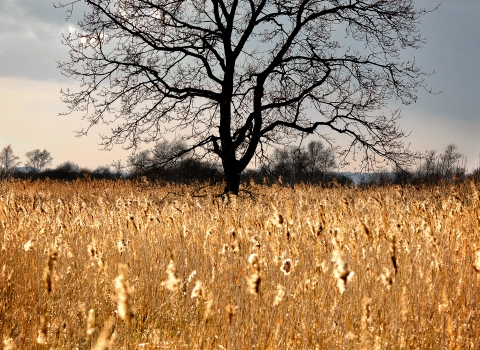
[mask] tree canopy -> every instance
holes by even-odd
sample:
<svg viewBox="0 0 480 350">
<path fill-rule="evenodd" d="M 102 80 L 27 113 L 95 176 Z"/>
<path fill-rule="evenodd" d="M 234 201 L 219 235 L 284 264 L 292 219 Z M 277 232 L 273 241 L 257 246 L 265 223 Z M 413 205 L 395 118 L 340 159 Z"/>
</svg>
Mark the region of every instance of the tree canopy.
<svg viewBox="0 0 480 350">
<path fill-rule="evenodd" d="M 299 147 L 289 146 L 282 149 L 275 149 L 271 156 L 268 166 L 264 168 L 267 172 L 277 177 L 281 176 L 283 182 L 286 183 L 308 182 L 313 183 L 325 182 L 331 179 L 329 175 L 336 167 L 335 155 L 333 149 L 325 147 L 321 141 L 311 141 L 304 147 Z"/>
<path fill-rule="evenodd" d="M 421 16 L 428 11 L 416 8 L 413 0 L 69 0 L 59 4 L 68 11 L 85 10 L 83 20 L 78 23 L 79 30 L 64 37 L 64 43 L 69 47 L 70 61 L 58 63 L 64 75 L 77 78 L 81 83 L 79 91 L 63 90 L 63 101 L 67 103 L 70 112 L 81 111 L 90 125 L 80 133 L 87 133 L 91 126 L 101 123 L 112 125 L 111 133 L 102 137 L 107 149 L 118 143 L 134 149 L 143 143 L 156 142 L 173 131 L 179 131 L 189 147 L 179 152 L 202 152 L 212 154 L 221 160 L 226 183 L 225 190 L 238 194 L 240 175 L 254 157 L 268 157 L 267 146 L 287 143 L 300 136 L 315 133 L 325 138 L 332 132 L 348 135 L 351 141 L 342 153 L 344 157 L 352 153 L 360 155 L 365 166 L 372 166 L 380 159 L 386 159 L 400 165 L 407 163 L 411 155 L 404 143 L 405 134 L 398 126 L 399 111 L 384 113 L 389 101 L 395 99 L 407 104 L 415 100 L 417 88 L 424 86 L 424 74 L 413 60 L 403 60 L 401 55 L 404 49 L 421 47 L 424 41 L 418 30 Z"/>
<path fill-rule="evenodd" d="M 43 170 L 47 165 L 51 164 L 53 158 L 51 157 L 50 152 L 46 150 L 40 151 L 40 149 L 36 149 L 28 152 L 24 155 L 27 157 L 27 161 L 25 165 L 29 171 L 34 174 L 38 173 L 38 172 Z"/>
<path fill-rule="evenodd" d="M 0 176 L 7 174 L 7 175 L 16 170 L 16 169 L 20 164 L 19 160 L 18 162 L 19 157 L 14 154 L 13 151 L 11 144 L 3 148 L 0 152 Z"/>
</svg>

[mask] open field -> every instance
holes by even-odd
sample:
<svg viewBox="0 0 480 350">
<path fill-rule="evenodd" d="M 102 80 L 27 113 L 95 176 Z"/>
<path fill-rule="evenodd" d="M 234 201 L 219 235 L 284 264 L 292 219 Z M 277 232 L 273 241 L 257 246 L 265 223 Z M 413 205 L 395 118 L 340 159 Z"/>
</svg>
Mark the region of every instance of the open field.
<svg viewBox="0 0 480 350">
<path fill-rule="evenodd" d="M 478 185 L 467 183 L 426 188 L 392 187 L 369 189 L 336 187 L 331 189 L 303 186 L 294 188 L 252 186 L 253 196 L 245 195 L 223 199 L 214 197 L 215 189 L 198 198 L 190 195 L 192 188 L 183 186 L 146 187 L 126 182 L 77 181 L 70 183 L 17 181 L 0 182 L 0 335 L 4 349 L 154 349 L 375 349 L 471 349 L 480 347 L 479 291 L 480 274 L 480 205 Z"/>
</svg>

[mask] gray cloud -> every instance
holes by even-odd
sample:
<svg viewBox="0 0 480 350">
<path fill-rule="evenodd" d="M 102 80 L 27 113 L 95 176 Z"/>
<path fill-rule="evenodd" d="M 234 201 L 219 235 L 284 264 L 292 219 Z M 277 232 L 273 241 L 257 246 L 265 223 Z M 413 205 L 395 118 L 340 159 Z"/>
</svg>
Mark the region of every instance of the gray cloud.
<svg viewBox="0 0 480 350">
<path fill-rule="evenodd" d="M 61 43 L 62 33 L 68 33 L 70 27 L 78 23 L 79 15 L 83 15 L 82 8 L 78 7 L 69 21 L 65 21 L 66 14 L 65 9 L 55 9 L 50 0 L 3 0 L 0 4 L 0 62 L 0 76 L 7 77 L 18 77 L 37 80 L 49 80 L 66 81 L 57 68 L 56 60 L 68 60 L 68 49 Z"/>
<path fill-rule="evenodd" d="M 59 35 L 40 30 L 36 30 L 26 27 L 21 32 L 13 34 L 0 36 L 0 60 L 2 63 L 0 66 L 0 75 L 6 77 L 18 77 L 37 80 L 58 80 L 62 77 L 56 66 L 56 60 L 60 58 L 66 58 L 66 50 L 60 43 Z"/>
<path fill-rule="evenodd" d="M 442 3 L 438 10 L 425 16 L 421 31 L 427 39 L 427 43 L 423 49 L 414 51 L 418 63 L 428 72 L 435 70 L 435 74 L 426 78 L 429 85 L 434 91 L 443 91 L 441 95 L 432 96 L 422 92 L 419 96 L 418 107 L 427 109 L 432 113 L 447 114 L 453 118 L 468 119 L 479 119 L 479 114 L 476 102 L 480 87 L 480 71 L 477 67 L 480 54 L 480 33 L 478 29 L 478 18 L 480 18 L 480 2 L 473 0 L 461 0 L 459 1 Z M 423 1 L 422 3 L 435 3 L 432 1 Z"/>
<path fill-rule="evenodd" d="M 61 26 L 65 23 L 66 13 L 66 8 L 56 8 L 54 4 L 58 6 L 61 3 L 65 3 L 68 1 L 60 0 L 53 1 L 51 0 L 3 0 L 0 4 L 0 12 L 10 18 L 23 19 L 35 19 L 42 22 Z M 83 16 L 83 12 L 89 8 L 81 2 L 75 4 L 75 10 L 71 19 L 75 24 Z"/>
</svg>

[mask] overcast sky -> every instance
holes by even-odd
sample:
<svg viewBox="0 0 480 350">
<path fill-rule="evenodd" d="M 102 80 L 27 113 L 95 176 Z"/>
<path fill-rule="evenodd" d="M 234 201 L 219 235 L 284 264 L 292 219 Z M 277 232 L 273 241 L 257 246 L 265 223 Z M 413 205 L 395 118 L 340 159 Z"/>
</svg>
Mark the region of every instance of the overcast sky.
<svg viewBox="0 0 480 350">
<path fill-rule="evenodd" d="M 76 88 L 77 83 L 62 76 L 57 68 L 56 60 L 68 60 L 67 48 L 61 44 L 62 33 L 68 33 L 71 26 L 77 24 L 75 19 L 66 22 L 64 10 L 54 8 L 51 0 L 0 0 L 0 149 L 11 143 L 15 153 L 25 162 L 25 152 L 38 148 L 50 150 L 54 166 L 68 160 L 74 161 L 80 165 L 93 168 L 120 159 L 125 160 L 129 153 L 122 150 L 120 146 L 109 152 L 98 150 L 100 128 L 93 129 L 88 136 L 76 139 L 74 131 L 87 126 L 78 116 L 58 116 L 67 109 L 60 100 L 60 88 Z M 426 80 L 432 90 L 443 93 L 433 95 L 420 90 L 417 103 L 403 107 L 401 127 L 412 133 L 407 140 L 415 151 L 436 150 L 440 153 L 450 143 L 454 143 L 467 158 L 469 171 L 479 166 L 480 140 L 480 112 L 478 106 L 480 98 L 480 0 L 445 0 L 438 10 L 424 17 L 421 30 L 428 42 L 424 48 L 410 52 L 425 72 L 436 72 Z M 419 7 L 433 8 L 440 2 L 435 0 L 418 0 Z"/>
</svg>

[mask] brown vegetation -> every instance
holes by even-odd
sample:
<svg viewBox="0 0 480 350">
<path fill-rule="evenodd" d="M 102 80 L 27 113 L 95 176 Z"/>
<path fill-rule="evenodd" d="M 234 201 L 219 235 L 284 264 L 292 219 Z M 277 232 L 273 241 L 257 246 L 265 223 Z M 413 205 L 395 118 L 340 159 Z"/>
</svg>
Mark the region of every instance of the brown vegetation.
<svg viewBox="0 0 480 350">
<path fill-rule="evenodd" d="M 480 201 L 478 189 L 474 183 L 460 183 L 435 187 L 331 188 L 300 186 L 294 188 L 251 186 L 255 196 L 215 198 L 213 188 L 202 197 L 193 197 L 188 186 L 146 188 L 122 181 L 33 182 L 15 180 L 0 182 L 0 338 L 5 349 L 57 348 L 68 349 L 200 348 L 209 349 L 350 349 L 475 348 L 480 346 L 478 275 L 480 268 Z"/>
</svg>

